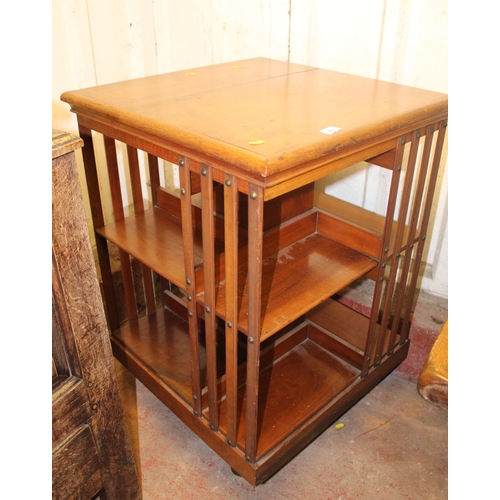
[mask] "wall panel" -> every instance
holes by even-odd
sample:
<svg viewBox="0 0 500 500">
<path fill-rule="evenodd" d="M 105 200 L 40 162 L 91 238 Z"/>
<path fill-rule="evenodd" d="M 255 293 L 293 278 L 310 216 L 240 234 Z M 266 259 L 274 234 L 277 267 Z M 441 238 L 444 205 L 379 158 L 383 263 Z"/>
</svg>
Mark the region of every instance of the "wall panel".
<svg viewBox="0 0 500 500">
<path fill-rule="evenodd" d="M 290 53 L 291 61 L 374 78 L 376 74 L 378 56 L 381 39 L 381 33 L 384 5 L 384 1 L 378 0 L 354 0 L 347 2 L 335 0 L 292 0 L 292 19 L 290 33 L 291 46 Z"/>
<path fill-rule="evenodd" d="M 76 119 L 58 98 L 63 91 L 155 74 L 258 56 L 269 57 L 322 67 L 447 93 L 447 0 L 313 0 L 182 0 L 53 0 L 53 126 L 77 134 Z M 447 225 L 447 177 L 443 169 L 440 178 L 440 201 L 435 212 L 435 220 L 428 254 L 429 272 L 423 283 L 424 287 L 442 295 L 447 295 Z M 359 165 L 351 176 L 340 174 L 343 178 L 335 188 L 330 187 L 334 178 L 324 184 L 325 189 L 362 206 L 381 211 L 385 202 L 387 179 L 368 166 Z M 375 182 L 376 189 L 371 189 L 367 179 Z M 81 172 L 82 164 L 80 155 L 76 158 Z"/>
</svg>

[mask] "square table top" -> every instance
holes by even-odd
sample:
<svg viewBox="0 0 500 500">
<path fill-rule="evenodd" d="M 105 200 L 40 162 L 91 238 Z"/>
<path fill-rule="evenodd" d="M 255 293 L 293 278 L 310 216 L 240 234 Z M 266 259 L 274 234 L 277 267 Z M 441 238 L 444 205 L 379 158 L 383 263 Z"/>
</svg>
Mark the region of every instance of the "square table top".
<svg viewBox="0 0 500 500">
<path fill-rule="evenodd" d="M 264 179 L 325 156 L 331 157 L 353 148 L 361 149 L 375 140 L 384 140 L 447 117 L 448 95 L 387 82 L 298 64 L 262 58 L 255 58 L 108 84 L 64 93 L 60 99 L 70 104 L 75 113 L 111 123 L 114 128 L 126 127 L 154 137 L 156 141 L 167 141 L 231 165 Z"/>
</svg>

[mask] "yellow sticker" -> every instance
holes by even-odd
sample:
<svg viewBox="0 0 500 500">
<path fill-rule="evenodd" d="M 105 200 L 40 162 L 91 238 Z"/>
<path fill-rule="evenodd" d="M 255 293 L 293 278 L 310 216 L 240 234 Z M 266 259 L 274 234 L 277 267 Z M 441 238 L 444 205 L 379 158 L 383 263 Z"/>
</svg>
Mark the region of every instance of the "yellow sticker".
<svg viewBox="0 0 500 500">
<path fill-rule="evenodd" d="M 190 72 L 186 73 L 186 76 L 190 76 L 195 75 L 195 72 Z"/>
<path fill-rule="evenodd" d="M 339 423 L 335 425 L 336 430 L 337 429 L 340 429 L 344 427 L 344 424 L 343 423 Z"/>
<path fill-rule="evenodd" d="M 265 144 L 265 141 L 261 140 L 258 140 L 254 141 L 250 141 L 249 144 L 252 145 L 258 145 Z"/>
<path fill-rule="evenodd" d="M 233 65 L 232 68 L 238 69 L 236 68 L 240 68 L 243 66 L 237 65 Z"/>
</svg>

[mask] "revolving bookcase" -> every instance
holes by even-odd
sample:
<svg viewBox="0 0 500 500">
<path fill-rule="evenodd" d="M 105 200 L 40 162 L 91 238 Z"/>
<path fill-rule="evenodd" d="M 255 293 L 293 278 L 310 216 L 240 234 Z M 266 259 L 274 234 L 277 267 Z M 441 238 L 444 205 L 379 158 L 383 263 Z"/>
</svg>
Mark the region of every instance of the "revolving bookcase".
<svg viewBox="0 0 500 500">
<path fill-rule="evenodd" d="M 247 481 L 256 486 L 268 479 L 406 358 L 408 352 L 411 305 L 414 301 L 447 124 L 447 95 L 287 62 L 259 58 L 149 77 L 63 93 L 62 98 L 77 115 L 103 291 L 114 354 L 155 395 Z M 315 181 L 364 161 L 391 173 L 385 213 L 379 215 L 315 190 Z M 362 277 L 375 281 L 370 314 L 365 316 L 337 300 L 340 291 Z M 117 247 L 123 284 L 123 299 L 118 296 L 109 257 L 111 247 Z M 161 176 L 165 161 L 178 167 L 179 190 L 169 189 Z M 139 285 L 131 270 L 131 262 L 139 262 L 142 277 Z M 105 214 L 105 203 L 112 205 L 112 219 Z M 144 310 L 137 307 L 137 294 L 144 298 Z M 103 143 L 102 165 L 95 150 Z M 123 155 L 125 173 L 118 167 Z"/>
</svg>

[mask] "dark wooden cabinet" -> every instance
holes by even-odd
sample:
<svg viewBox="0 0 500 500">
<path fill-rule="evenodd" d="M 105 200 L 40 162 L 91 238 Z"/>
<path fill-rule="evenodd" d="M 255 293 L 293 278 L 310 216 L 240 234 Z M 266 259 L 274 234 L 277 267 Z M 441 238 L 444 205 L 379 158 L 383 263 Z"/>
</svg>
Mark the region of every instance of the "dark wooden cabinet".
<svg viewBox="0 0 500 500">
<path fill-rule="evenodd" d="M 407 357 L 409 324 L 447 125 L 447 95 L 286 62 L 257 58 L 67 92 L 61 96 L 77 114 L 103 287 L 115 356 L 186 424 L 253 486 L 268 479 Z M 391 181 L 384 215 L 373 213 L 313 190 L 316 180 L 365 161 L 384 169 Z M 361 277 L 375 281 L 371 312 L 366 316 L 336 299 L 341 290 Z M 170 192 L 159 174 L 165 161 L 178 166 L 180 192 Z M 119 301 L 109 258 L 111 247 L 119 254 L 124 292 Z M 130 263 L 139 261 L 143 278 L 136 283 Z M 145 311 L 137 309 L 137 288 L 145 298 Z M 103 147 L 97 156 L 95 136 L 101 134 Z M 104 202 L 113 207 L 112 217 L 103 208 Z M 128 317 L 124 323 L 120 313 L 125 307 Z M 163 286 L 159 295 L 154 285 L 159 281 Z"/>
<path fill-rule="evenodd" d="M 140 499 L 139 484 L 118 391 L 109 336 L 90 243 L 76 166 L 74 150 L 82 146 L 81 138 L 53 130 L 52 143 L 53 152 L 52 175 L 52 364 L 52 396 L 53 498 L 62 500 L 77 499 L 90 499 L 99 494 L 100 498 L 109 500 Z"/>
</svg>

